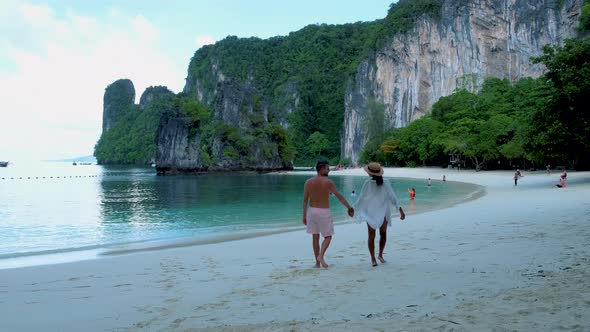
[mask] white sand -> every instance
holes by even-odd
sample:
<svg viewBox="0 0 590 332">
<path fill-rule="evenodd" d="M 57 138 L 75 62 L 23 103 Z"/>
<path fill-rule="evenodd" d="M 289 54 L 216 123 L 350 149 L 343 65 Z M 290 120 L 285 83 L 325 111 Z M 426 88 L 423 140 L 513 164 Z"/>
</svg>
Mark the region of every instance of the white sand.
<svg viewBox="0 0 590 332">
<path fill-rule="evenodd" d="M 313 261 L 310 236 L 301 231 L 237 241 L 138 253 L 80 262 L 5 270 L 0 270 L 0 331 L 190 331 L 211 330 L 234 331 L 306 331 L 310 330 L 441 331 L 554 331 L 559 330 L 590 331 L 590 172 L 569 173 L 570 186 L 563 189 L 552 188 L 559 175 L 525 174 L 517 187 L 513 187 L 512 172 L 461 172 L 436 169 L 387 169 L 385 175 L 392 176 L 441 179 L 445 173 L 448 180 L 476 183 L 486 187 L 487 193 L 484 197 L 446 209 L 410 216 L 402 223 L 398 218 L 390 229 L 385 255 L 388 262 L 375 268 L 371 267 L 366 246 L 366 226 L 355 224 L 339 225 L 325 260 L 331 265 L 328 270 L 312 268 Z M 362 170 L 346 170 L 331 173 L 363 175 Z"/>
</svg>

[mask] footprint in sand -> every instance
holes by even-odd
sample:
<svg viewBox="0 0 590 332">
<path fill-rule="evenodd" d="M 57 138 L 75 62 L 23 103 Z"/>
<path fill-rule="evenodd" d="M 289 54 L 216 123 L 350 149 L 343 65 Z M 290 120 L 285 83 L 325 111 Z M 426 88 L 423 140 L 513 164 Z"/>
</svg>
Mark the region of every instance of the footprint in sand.
<svg viewBox="0 0 590 332">
<path fill-rule="evenodd" d="M 176 329 L 180 327 L 180 324 L 184 322 L 187 318 L 177 318 L 179 319 L 175 319 L 170 326 L 171 328 Z"/>
<path fill-rule="evenodd" d="M 26 292 L 38 292 L 46 290 L 47 289 L 35 289 L 31 290 L 27 290 Z"/>
<path fill-rule="evenodd" d="M 444 297 L 446 295 L 444 294 L 432 293 L 430 294 L 432 299 L 437 300 L 438 300 Z"/>
</svg>

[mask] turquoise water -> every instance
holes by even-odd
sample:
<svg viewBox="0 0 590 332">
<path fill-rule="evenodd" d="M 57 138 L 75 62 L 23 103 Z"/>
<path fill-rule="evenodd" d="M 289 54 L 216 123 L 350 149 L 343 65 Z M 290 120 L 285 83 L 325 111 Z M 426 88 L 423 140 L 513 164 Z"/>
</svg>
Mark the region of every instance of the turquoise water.
<svg viewBox="0 0 590 332">
<path fill-rule="evenodd" d="M 18 257 L 89 250 L 155 240 L 207 240 L 235 235 L 301 228 L 302 187 L 309 175 L 285 174 L 250 174 L 183 176 L 156 176 L 153 168 L 106 167 L 94 165 L 86 166 L 74 166 L 68 163 L 13 164 L 0 170 L 0 260 Z M 455 204 L 471 197 L 480 187 L 468 184 L 434 181 L 429 189 L 423 180 L 391 179 L 407 214 L 411 214 Z M 331 178 L 344 196 L 352 203 L 355 198 L 351 196 L 352 189 L 359 193 L 366 177 L 338 176 L 331 174 Z M 349 221 L 341 204 L 333 196 L 331 208 L 338 223 Z M 413 185 L 417 190 L 415 206 L 410 204 L 406 190 Z"/>
</svg>

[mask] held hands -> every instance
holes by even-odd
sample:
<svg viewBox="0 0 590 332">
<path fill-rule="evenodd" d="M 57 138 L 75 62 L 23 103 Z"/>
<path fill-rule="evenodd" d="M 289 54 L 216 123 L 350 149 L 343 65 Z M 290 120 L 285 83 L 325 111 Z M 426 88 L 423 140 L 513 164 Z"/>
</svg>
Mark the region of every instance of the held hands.
<svg viewBox="0 0 590 332">
<path fill-rule="evenodd" d="M 354 208 L 350 207 L 348 209 L 348 213 L 349 217 L 353 217 L 354 215 Z"/>
</svg>

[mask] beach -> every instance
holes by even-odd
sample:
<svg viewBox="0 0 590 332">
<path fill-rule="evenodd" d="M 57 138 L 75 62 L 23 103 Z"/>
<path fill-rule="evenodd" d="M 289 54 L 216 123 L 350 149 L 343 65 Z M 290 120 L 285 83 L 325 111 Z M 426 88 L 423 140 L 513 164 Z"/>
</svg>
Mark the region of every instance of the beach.
<svg viewBox="0 0 590 332">
<path fill-rule="evenodd" d="M 384 264 L 372 268 L 366 244 L 367 227 L 351 222 L 336 225 L 336 233 L 325 257 L 330 267 L 326 269 L 315 269 L 310 236 L 303 230 L 225 242 L 116 255 L 105 255 L 99 259 L 60 264 L 0 270 L 0 309 L 2 331 L 339 331 L 478 331 L 589 331 L 590 320 L 590 172 L 572 172 L 568 173 L 569 187 L 554 188 L 560 173 L 526 172 L 516 188 L 510 171 L 473 172 L 431 168 L 386 168 L 384 177 L 432 178 L 438 186 L 443 175 L 450 181 L 474 183 L 485 187 L 486 195 L 448 208 L 395 219 L 389 231 Z M 332 171 L 331 176 L 367 176 L 362 169 Z"/>
</svg>

